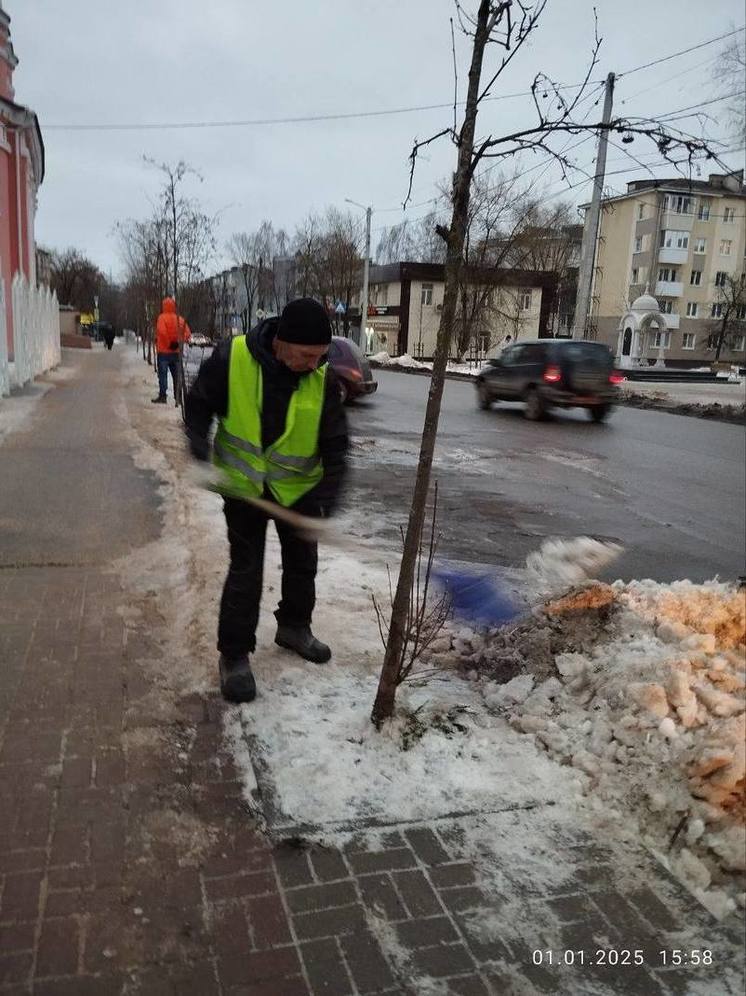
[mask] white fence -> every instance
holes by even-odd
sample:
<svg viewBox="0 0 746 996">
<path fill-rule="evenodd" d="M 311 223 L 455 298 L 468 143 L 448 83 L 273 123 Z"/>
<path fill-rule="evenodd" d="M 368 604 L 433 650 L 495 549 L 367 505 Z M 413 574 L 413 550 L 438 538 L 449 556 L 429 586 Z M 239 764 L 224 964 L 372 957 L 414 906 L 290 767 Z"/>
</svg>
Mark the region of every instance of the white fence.
<svg viewBox="0 0 746 996">
<path fill-rule="evenodd" d="M 13 343 L 14 361 L 8 361 L 3 283 L 0 279 L 0 396 L 7 395 L 12 388 L 20 388 L 42 373 L 59 364 L 61 359 L 59 312 L 56 295 L 46 286 L 38 287 L 31 285 L 24 276 L 16 273 L 12 285 Z"/>
</svg>

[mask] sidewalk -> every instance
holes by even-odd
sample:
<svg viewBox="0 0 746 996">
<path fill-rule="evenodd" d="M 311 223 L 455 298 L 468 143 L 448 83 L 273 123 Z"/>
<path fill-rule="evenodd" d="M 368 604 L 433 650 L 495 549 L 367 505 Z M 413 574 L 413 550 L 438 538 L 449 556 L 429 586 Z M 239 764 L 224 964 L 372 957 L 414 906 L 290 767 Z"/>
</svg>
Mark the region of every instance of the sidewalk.
<svg viewBox="0 0 746 996">
<path fill-rule="evenodd" d="M 302 838 L 271 844 L 252 819 L 223 739 L 224 706 L 214 691 L 214 655 L 180 642 L 165 603 L 179 587 L 178 577 L 161 591 L 144 586 L 139 598 L 125 592 L 114 558 L 163 556 L 164 576 L 183 569 L 167 552 L 183 542 L 177 508 L 160 506 L 158 476 L 133 460 L 121 353 L 64 354 L 80 370 L 41 399 L 29 430 L 9 435 L 0 449 L 0 662 L 0 994 L 234 994 L 240 996 L 447 994 L 613 993 L 741 993 L 743 977 L 737 924 L 719 925 L 644 853 L 621 878 L 614 849 L 555 824 L 550 808 L 469 815 L 360 831 L 342 849 L 305 844 Z M 712 951 L 712 964 L 663 968 L 661 950 Z M 533 861 L 543 859 L 563 868 L 562 883 L 547 891 L 536 880 Z M 171 408 L 158 410 L 154 436 L 178 429 Z M 630 965 L 596 954 L 610 949 L 642 952 Z M 526 851 L 493 860 L 518 835 Z M 563 951 L 574 951 L 574 966 L 556 964 Z"/>
</svg>

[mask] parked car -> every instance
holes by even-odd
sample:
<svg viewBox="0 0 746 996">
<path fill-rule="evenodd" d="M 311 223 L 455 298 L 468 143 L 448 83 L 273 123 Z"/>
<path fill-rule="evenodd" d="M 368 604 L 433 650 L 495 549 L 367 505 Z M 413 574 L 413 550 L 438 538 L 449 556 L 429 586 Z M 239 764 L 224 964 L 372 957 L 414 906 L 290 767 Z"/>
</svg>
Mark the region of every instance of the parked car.
<svg viewBox="0 0 746 996">
<path fill-rule="evenodd" d="M 348 403 L 363 395 L 374 393 L 377 389 L 377 381 L 373 378 L 369 362 L 357 345 L 350 340 L 343 337 L 333 336 L 330 345 L 328 353 L 328 361 L 335 373 L 339 382 L 343 402 Z"/>
<path fill-rule="evenodd" d="M 614 370 L 612 353 L 603 343 L 584 340 L 540 339 L 512 345 L 506 348 L 499 358 L 491 359 L 475 380 L 479 407 L 487 410 L 494 401 L 524 401 L 526 418 L 536 420 L 543 418 L 551 408 L 583 407 L 594 421 L 601 422 L 608 416 L 617 397 L 623 377 Z"/>
</svg>

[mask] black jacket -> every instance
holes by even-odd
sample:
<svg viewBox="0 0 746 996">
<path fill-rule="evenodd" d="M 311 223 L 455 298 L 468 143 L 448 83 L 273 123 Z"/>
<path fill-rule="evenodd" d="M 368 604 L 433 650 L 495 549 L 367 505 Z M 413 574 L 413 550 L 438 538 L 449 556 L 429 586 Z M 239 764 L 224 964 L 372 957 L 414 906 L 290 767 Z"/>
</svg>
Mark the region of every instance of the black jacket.
<svg viewBox="0 0 746 996">
<path fill-rule="evenodd" d="M 324 474 L 322 480 L 296 503 L 294 508 L 304 515 L 329 515 L 337 504 L 346 468 L 346 454 L 348 446 L 347 422 L 335 375 L 329 366 L 327 370 L 325 395 L 319 431 L 319 448 Z M 219 343 L 205 362 L 187 396 L 185 406 L 186 431 L 192 455 L 199 460 L 207 460 L 210 454 L 209 437 L 214 417 L 227 416 L 228 398 L 230 340 Z M 295 373 L 275 358 L 272 347 L 278 320 L 270 317 L 246 335 L 249 350 L 262 367 L 263 381 L 263 397 L 261 418 L 262 446 L 266 449 L 284 433 L 289 402 L 302 374 Z"/>
</svg>

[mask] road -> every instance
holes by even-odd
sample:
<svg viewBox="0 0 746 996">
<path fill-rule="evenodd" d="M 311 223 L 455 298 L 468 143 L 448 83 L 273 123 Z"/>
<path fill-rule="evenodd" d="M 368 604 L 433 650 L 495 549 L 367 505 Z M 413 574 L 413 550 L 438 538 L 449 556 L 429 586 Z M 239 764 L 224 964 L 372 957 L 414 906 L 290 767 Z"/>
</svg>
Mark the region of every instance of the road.
<svg viewBox="0 0 746 996">
<path fill-rule="evenodd" d="M 626 552 L 612 569 L 613 577 L 703 581 L 717 575 L 728 580 L 744 573 L 745 437 L 739 425 L 619 407 L 606 425 L 593 425 L 581 411 L 560 413 L 545 423 L 530 423 L 523 418 L 520 406 L 500 405 L 488 411 L 477 410 L 471 383 L 449 380 L 445 388 L 434 474 L 439 484 L 441 553 L 456 559 L 516 567 L 548 536 L 595 535 L 623 543 Z M 429 382 L 427 377 L 378 371 L 379 393 L 348 408 L 353 442 L 353 472 L 347 505 L 359 513 L 359 529 L 367 535 L 378 529 L 394 542 L 397 525 L 406 521 Z"/>
</svg>

